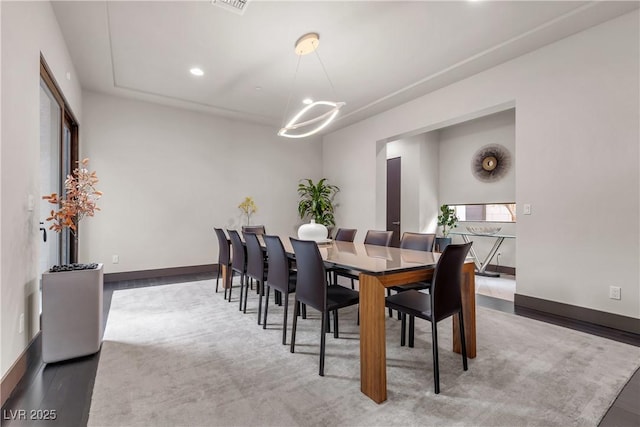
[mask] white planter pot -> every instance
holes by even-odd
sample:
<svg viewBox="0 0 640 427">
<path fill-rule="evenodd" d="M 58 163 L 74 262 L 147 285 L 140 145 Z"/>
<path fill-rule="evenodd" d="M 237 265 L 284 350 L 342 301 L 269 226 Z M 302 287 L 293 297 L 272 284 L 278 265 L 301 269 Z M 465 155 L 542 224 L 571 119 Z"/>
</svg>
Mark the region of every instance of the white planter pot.
<svg viewBox="0 0 640 427">
<path fill-rule="evenodd" d="M 70 359 L 95 353 L 100 349 L 102 339 L 103 301 L 103 265 L 99 264 L 97 269 L 50 273 L 46 272 L 42 275 L 42 358 L 45 363 L 50 363 Z"/>
<path fill-rule="evenodd" d="M 310 223 L 301 225 L 298 230 L 298 238 L 302 240 L 312 240 L 317 242 L 326 240 L 328 236 L 328 229 L 324 225 L 316 223 L 315 220 L 311 220 Z"/>
</svg>

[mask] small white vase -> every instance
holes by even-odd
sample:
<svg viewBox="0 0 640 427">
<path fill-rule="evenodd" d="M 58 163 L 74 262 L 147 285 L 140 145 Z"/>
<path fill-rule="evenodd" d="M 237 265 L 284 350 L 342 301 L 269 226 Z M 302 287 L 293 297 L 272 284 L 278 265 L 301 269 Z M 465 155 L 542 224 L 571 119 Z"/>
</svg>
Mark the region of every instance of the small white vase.
<svg viewBox="0 0 640 427">
<path fill-rule="evenodd" d="M 298 238 L 302 240 L 312 240 L 317 242 L 326 240 L 328 236 L 328 229 L 324 225 L 316 223 L 315 220 L 311 220 L 310 223 L 301 225 L 298 230 Z"/>
</svg>

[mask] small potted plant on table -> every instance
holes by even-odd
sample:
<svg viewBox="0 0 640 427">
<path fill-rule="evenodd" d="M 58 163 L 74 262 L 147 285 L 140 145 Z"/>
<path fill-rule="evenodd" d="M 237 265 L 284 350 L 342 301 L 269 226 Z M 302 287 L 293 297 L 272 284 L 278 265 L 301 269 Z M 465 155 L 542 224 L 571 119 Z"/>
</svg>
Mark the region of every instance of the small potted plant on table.
<svg viewBox="0 0 640 427">
<path fill-rule="evenodd" d="M 452 239 L 448 236 L 450 231 L 457 226 L 458 219 L 455 214 L 455 210 L 447 205 L 442 205 L 440 208 L 440 215 L 438 215 L 438 225 L 442 227 L 442 237 L 436 237 L 436 246 L 435 250 L 438 252 L 442 252 L 451 243 Z"/>
</svg>

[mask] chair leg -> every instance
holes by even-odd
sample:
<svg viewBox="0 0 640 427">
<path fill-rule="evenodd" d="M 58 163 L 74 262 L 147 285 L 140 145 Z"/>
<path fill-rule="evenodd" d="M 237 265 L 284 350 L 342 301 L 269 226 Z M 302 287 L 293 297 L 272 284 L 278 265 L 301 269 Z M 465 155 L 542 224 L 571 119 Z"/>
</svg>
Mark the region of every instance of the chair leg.
<svg viewBox="0 0 640 427">
<path fill-rule="evenodd" d="M 240 290 L 239 307 L 239 311 L 242 311 L 243 295 L 243 290 L 244 286 L 243 285 L 243 281 L 244 275 L 241 274 Z"/>
<path fill-rule="evenodd" d="M 284 306 L 283 321 L 283 325 L 282 344 L 286 346 L 286 339 L 288 311 L 288 293 L 284 293 Z"/>
<path fill-rule="evenodd" d="M 334 338 L 338 338 L 339 337 L 338 326 L 338 310 L 334 310 L 333 312 L 334 326 Z"/>
<path fill-rule="evenodd" d="M 432 341 L 433 359 L 434 381 L 435 394 L 440 394 L 439 379 L 439 364 L 438 355 L 437 332 L 437 322 L 434 320 L 432 320 Z"/>
<path fill-rule="evenodd" d="M 409 333 L 408 331 L 409 337 L 409 347 L 412 348 L 414 347 L 415 324 L 415 316 L 411 315 L 409 317 Z"/>
<path fill-rule="evenodd" d="M 259 299 L 258 310 L 258 317 L 257 321 L 259 326 L 261 324 L 262 304 L 264 289 L 263 290 L 264 282 L 262 281 L 256 281 L 256 286 L 258 290 Z"/>
<path fill-rule="evenodd" d="M 405 346 L 406 342 L 406 314 L 402 312 L 401 317 L 401 340 L 400 344 L 401 346 Z"/>
<path fill-rule="evenodd" d="M 323 316 L 323 323 L 327 324 L 326 325 L 325 333 L 329 333 L 331 332 L 330 317 L 328 313 L 326 316 Z"/>
<path fill-rule="evenodd" d="M 247 302 L 249 287 L 247 283 L 245 287 L 244 302 L 243 313 L 247 314 L 246 313 L 247 305 Z"/>
<path fill-rule="evenodd" d="M 266 292 L 264 310 L 264 316 L 262 324 L 264 330 L 265 329 L 266 329 L 267 322 L 268 308 L 269 300 L 270 286 L 266 285 Z"/>
<path fill-rule="evenodd" d="M 332 285 L 336 285 L 338 284 L 337 279 L 337 272 L 334 271 L 333 274 L 333 283 L 330 282 L 329 284 Z"/>
<path fill-rule="evenodd" d="M 462 352 L 463 364 L 463 370 L 466 371 L 468 370 L 467 357 L 466 346 L 464 328 L 464 324 L 462 311 L 460 311 L 458 315 L 459 316 L 460 330 L 461 348 Z"/>
<path fill-rule="evenodd" d="M 295 339 L 297 324 L 297 319 L 299 311 L 299 304 L 296 298 L 295 304 L 293 320 L 292 329 L 291 343 L 290 350 L 291 353 L 294 353 L 295 349 Z"/>
<path fill-rule="evenodd" d="M 354 291 L 355 289 L 355 287 L 354 280 L 355 279 L 351 278 L 351 287 Z"/>
<path fill-rule="evenodd" d="M 231 276 L 229 282 L 229 289 L 228 302 L 231 302 L 231 297 L 233 285 L 233 280 L 234 272 L 235 271 L 231 270 Z"/>
<path fill-rule="evenodd" d="M 215 292 L 218 293 L 219 281 L 219 280 L 221 276 L 221 268 L 219 264 L 218 264 L 216 280 L 216 287 Z"/>
<path fill-rule="evenodd" d="M 324 363 L 326 335 L 326 326 L 329 320 L 328 312 L 325 310 L 322 312 L 321 331 L 320 353 L 319 374 L 320 376 L 324 376 Z"/>
<path fill-rule="evenodd" d="M 306 304 L 301 304 L 302 318 L 305 319 L 307 318 L 307 315 Z"/>
<path fill-rule="evenodd" d="M 393 315 L 392 310 L 389 306 L 388 311 L 388 313 L 390 318 L 393 318 Z M 391 291 L 388 287 L 386 290 L 387 297 L 391 296 Z"/>
<path fill-rule="evenodd" d="M 227 297 L 227 294 L 228 290 L 227 283 L 224 283 L 224 298 L 226 301 Z"/>
</svg>

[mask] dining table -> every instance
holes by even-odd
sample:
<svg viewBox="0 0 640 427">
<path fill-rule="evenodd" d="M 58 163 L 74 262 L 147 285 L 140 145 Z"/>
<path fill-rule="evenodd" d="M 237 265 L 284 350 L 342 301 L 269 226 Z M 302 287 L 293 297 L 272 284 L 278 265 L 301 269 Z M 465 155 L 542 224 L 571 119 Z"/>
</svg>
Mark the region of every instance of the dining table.
<svg viewBox="0 0 640 427">
<path fill-rule="evenodd" d="M 429 252 L 348 242 L 327 240 L 317 243 L 326 267 L 345 268 L 359 273 L 360 311 L 360 374 L 361 392 L 377 403 L 383 403 L 387 398 L 386 353 L 386 315 L 385 304 L 386 288 L 430 280 L 441 253 Z M 470 359 L 476 356 L 475 266 L 472 258 L 467 258 L 462 269 L 462 284 L 461 291 L 467 355 Z M 453 316 L 453 352 L 461 353 L 461 348 L 458 316 Z M 296 258 L 288 236 L 279 236 L 289 257 Z M 223 266 L 222 274 L 224 286 L 230 286 L 230 272 Z"/>
</svg>

